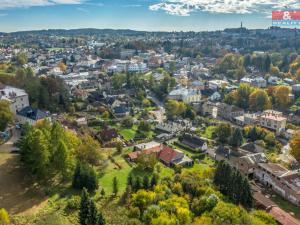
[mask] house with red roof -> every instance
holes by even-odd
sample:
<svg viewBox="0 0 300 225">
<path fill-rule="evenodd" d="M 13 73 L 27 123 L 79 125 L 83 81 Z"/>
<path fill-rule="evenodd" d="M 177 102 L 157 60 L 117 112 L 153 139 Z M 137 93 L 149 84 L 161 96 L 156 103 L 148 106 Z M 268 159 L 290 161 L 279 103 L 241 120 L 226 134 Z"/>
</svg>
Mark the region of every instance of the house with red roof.
<svg viewBox="0 0 300 225">
<path fill-rule="evenodd" d="M 167 166 L 183 165 L 181 166 L 189 165 L 187 166 L 193 165 L 193 160 L 188 157 L 182 152 L 178 150 L 175 150 L 170 147 L 166 145 L 154 142 L 148 142 L 150 143 L 146 143 L 135 146 L 135 151 L 132 152 L 127 155 L 127 159 L 132 162 L 136 161 L 139 156 L 139 155 L 144 154 L 149 155 L 151 154 L 155 154 L 159 160 Z M 148 148 L 145 146 L 149 146 Z"/>
</svg>

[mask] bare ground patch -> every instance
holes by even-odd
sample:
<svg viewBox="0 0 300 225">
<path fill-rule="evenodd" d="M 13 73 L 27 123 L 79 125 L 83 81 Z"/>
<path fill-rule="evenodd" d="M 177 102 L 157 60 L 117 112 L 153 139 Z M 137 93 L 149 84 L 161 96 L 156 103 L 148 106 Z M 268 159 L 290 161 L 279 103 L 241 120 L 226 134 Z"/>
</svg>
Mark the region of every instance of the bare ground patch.
<svg viewBox="0 0 300 225">
<path fill-rule="evenodd" d="M 21 165 L 20 160 L 20 156 L 16 154 L 6 153 L 0 153 L 0 208 L 5 208 L 11 215 L 22 214 L 34 214 L 46 203 L 47 199 L 45 195 L 41 192 L 37 184 L 33 182 L 31 178 L 27 175 L 25 169 Z"/>
</svg>

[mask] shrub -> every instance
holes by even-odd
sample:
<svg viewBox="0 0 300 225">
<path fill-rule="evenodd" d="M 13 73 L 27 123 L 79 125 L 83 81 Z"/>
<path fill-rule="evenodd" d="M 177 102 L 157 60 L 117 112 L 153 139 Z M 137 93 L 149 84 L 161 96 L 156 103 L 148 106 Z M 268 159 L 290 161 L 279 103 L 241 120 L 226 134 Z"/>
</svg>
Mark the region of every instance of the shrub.
<svg viewBox="0 0 300 225">
<path fill-rule="evenodd" d="M 78 196 L 73 196 L 69 199 L 68 199 L 66 208 L 69 210 L 78 210 L 80 208 L 80 204 L 81 198 Z"/>
</svg>

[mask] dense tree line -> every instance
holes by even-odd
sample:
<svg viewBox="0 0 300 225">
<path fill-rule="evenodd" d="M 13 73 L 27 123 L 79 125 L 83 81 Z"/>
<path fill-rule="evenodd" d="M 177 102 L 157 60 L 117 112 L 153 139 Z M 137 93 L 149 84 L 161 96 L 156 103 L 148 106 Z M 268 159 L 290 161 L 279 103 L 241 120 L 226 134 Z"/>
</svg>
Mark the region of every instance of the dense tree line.
<svg viewBox="0 0 300 225">
<path fill-rule="evenodd" d="M 69 98 L 69 93 L 64 83 L 60 78 L 52 76 L 43 77 L 39 77 L 35 76 L 31 68 L 19 68 L 17 69 L 13 68 L 11 72 L 15 74 L 14 76 L 10 75 L 4 75 L 0 76 L 0 82 L 7 85 L 11 85 L 23 89 L 28 93 L 29 97 L 30 104 L 36 107 L 54 112 L 68 109 L 70 101 Z"/>
<path fill-rule="evenodd" d="M 251 208 L 253 204 L 253 200 L 251 188 L 250 184 L 247 178 L 237 170 L 231 167 L 228 163 L 224 161 L 220 161 L 218 164 L 215 174 L 214 179 L 214 184 L 218 187 L 221 192 L 227 196 L 236 204 L 241 204 L 247 208 Z"/>
<path fill-rule="evenodd" d="M 87 135 L 80 139 L 73 131 L 65 130 L 57 121 L 52 124 L 46 121 L 43 121 L 35 126 L 28 126 L 25 130 L 25 134 L 18 143 L 18 145 L 21 151 L 21 158 L 25 165 L 33 175 L 35 175 L 40 179 L 49 180 L 59 174 L 64 179 L 69 179 L 73 176 L 73 187 L 80 188 L 86 187 L 90 190 L 95 190 L 98 186 L 97 176 L 92 166 L 97 165 L 100 169 L 103 164 L 102 157 L 99 151 L 99 143 Z"/>
</svg>

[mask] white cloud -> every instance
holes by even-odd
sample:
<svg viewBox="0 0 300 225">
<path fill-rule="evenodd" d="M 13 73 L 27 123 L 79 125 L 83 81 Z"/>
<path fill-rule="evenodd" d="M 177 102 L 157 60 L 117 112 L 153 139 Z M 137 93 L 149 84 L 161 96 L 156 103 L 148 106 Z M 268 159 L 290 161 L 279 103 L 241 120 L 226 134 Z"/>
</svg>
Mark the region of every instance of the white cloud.
<svg viewBox="0 0 300 225">
<path fill-rule="evenodd" d="M 267 12 L 271 14 L 271 9 L 283 9 L 287 7 L 291 9 L 295 9 L 300 8 L 300 0 L 161 0 L 161 2 L 156 4 L 151 5 L 149 8 L 154 11 L 162 10 L 172 15 L 189 16 L 191 12 L 200 11 L 219 13 L 237 13 L 242 14 L 256 12 Z"/>
<path fill-rule="evenodd" d="M 63 4 L 80 4 L 86 0 L 0 0 L 0 9 L 17 8 L 27 7 L 40 6 L 45 6 Z"/>
</svg>

